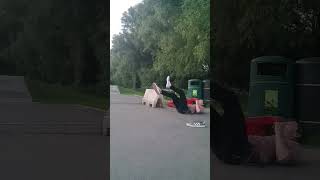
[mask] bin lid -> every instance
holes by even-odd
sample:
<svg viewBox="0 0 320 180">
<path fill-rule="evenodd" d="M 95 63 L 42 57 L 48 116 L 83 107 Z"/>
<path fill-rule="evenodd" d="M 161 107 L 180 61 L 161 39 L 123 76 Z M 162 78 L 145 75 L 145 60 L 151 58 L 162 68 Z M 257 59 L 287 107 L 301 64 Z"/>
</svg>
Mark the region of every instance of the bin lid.
<svg viewBox="0 0 320 180">
<path fill-rule="evenodd" d="M 296 62 L 296 63 L 301 64 L 310 64 L 308 63 L 312 64 L 316 63 L 320 63 L 320 57 L 310 57 L 312 58 L 307 58 L 301 59 L 297 61 Z"/>
<path fill-rule="evenodd" d="M 188 85 L 189 87 L 194 86 L 201 86 L 202 82 L 201 80 L 197 79 L 191 79 L 188 81 Z"/>
<path fill-rule="evenodd" d="M 189 82 L 194 81 L 202 81 L 199 79 L 192 79 L 188 80 Z"/>
<path fill-rule="evenodd" d="M 262 56 L 257 58 L 256 58 L 251 61 L 253 63 L 275 63 L 279 64 L 286 63 L 284 64 L 289 63 L 291 62 L 290 59 L 280 56 Z"/>
<path fill-rule="evenodd" d="M 294 77 L 293 74 L 293 61 L 287 58 L 279 56 L 261 56 L 263 57 L 259 57 L 252 60 L 250 74 L 250 84 L 259 83 L 257 82 L 263 83 L 267 82 L 265 81 L 278 83 L 281 82 L 292 83 Z"/>
</svg>

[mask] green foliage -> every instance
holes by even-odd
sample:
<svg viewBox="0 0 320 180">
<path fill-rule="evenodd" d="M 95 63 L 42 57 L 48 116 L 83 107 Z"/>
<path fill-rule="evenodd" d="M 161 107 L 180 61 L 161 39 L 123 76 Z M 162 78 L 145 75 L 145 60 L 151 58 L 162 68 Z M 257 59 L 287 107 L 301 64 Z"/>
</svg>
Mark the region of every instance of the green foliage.
<svg viewBox="0 0 320 180">
<path fill-rule="evenodd" d="M 157 82 L 161 87 L 165 82 L 166 75 L 171 75 L 176 77 L 176 84 L 185 88 L 188 78 L 208 78 L 209 54 L 209 22 L 209 9 L 210 5 L 209 0 L 191 1 L 193 0 L 144 0 L 143 2 L 129 9 L 122 16 L 123 32 L 113 37 L 113 46 L 111 52 L 111 76 L 112 82 L 123 86 L 133 88 L 137 83 L 133 82 L 140 79 L 142 87 L 149 87 L 152 82 Z"/>
<path fill-rule="evenodd" d="M 100 95 L 94 95 L 91 91 L 93 90 L 69 86 L 62 86 L 58 84 L 50 84 L 46 83 L 36 80 L 32 80 L 26 79 L 26 83 L 30 92 L 34 102 L 38 102 L 51 104 L 77 104 L 91 107 L 98 108 L 105 111 L 108 106 L 108 97 Z"/>
<path fill-rule="evenodd" d="M 155 82 L 159 82 L 159 86 L 160 85 L 164 83 L 160 83 L 161 81 L 162 82 L 160 78 L 159 80 L 159 75 L 155 70 L 148 68 L 142 68 L 141 70 L 140 68 L 139 75 L 140 73 L 141 87 L 144 88 L 150 88 L 152 83 Z"/>
<path fill-rule="evenodd" d="M 314 0 L 291 1 L 287 0 L 251 0 L 247 1 L 225 0 L 216 0 L 213 5 L 213 51 L 214 66 L 213 70 L 215 79 L 235 87 L 244 88 L 248 88 L 250 61 L 254 58 L 261 56 L 276 55 L 288 57 L 294 60 L 305 57 L 318 56 L 318 48 L 320 33 L 319 29 L 320 17 L 320 3 Z"/>
<path fill-rule="evenodd" d="M 128 95 L 144 96 L 145 90 L 143 89 L 135 89 L 135 90 L 128 88 L 126 88 L 119 86 L 119 90 L 121 94 Z"/>
<path fill-rule="evenodd" d="M 51 83 L 73 84 L 81 87 L 90 86 L 96 86 L 101 88 L 101 84 L 108 82 L 109 78 L 109 62 L 107 56 L 108 29 L 106 20 L 107 2 L 103 0 L 86 1 L 82 0 L 73 1 L 51 0 L 43 0 L 39 1 L 33 0 L 3 0 L 0 4 L 1 5 L 0 16 L 1 23 L 0 28 L 0 54 L 1 58 L 10 63 L 15 64 L 14 73 L 27 76 L 29 78 L 40 80 Z M 103 92 L 110 88 L 104 86 Z"/>
</svg>

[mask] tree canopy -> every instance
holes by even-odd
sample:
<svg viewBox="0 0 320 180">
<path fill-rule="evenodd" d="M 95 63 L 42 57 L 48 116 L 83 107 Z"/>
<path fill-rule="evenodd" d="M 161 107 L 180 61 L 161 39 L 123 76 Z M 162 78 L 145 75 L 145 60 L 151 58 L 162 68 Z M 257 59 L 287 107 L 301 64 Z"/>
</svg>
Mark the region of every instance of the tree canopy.
<svg viewBox="0 0 320 180">
<path fill-rule="evenodd" d="M 300 0 L 296 1 L 284 0 L 251 0 L 247 1 L 227 0 L 215 0 L 212 6 L 213 16 L 213 36 L 212 47 L 214 52 L 212 57 L 213 61 L 213 78 L 226 83 L 232 86 L 242 88 L 248 89 L 250 61 L 255 58 L 261 56 L 274 56 L 272 55 L 283 56 L 295 60 L 306 57 L 318 56 L 318 48 L 320 41 L 320 33 L 319 29 L 320 17 L 320 3 L 315 0 Z"/>
<path fill-rule="evenodd" d="M 51 83 L 72 84 L 78 86 L 95 86 L 102 91 L 109 89 L 107 85 L 109 80 L 108 42 L 109 32 L 107 21 L 107 14 L 108 2 L 104 0 L 95 0 L 91 1 L 81 0 L 71 0 L 67 1 L 61 0 L 1 0 L 0 5 L 0 74 L 13 74 L 24 75 L 30 78 L 45 81 Z M 11 68 L 10 70 L 1 67 Z"/>
<path fill-rule="evenodd" d="M 167 75 L 175 76 L 177 86 L 186 87 L 186 80 L 190 78 L 199 78 L 201 79 L 208 78 L 208 74 L 210 58 L 209 54 L 210 48 L 209 40 L 210 34 L 210 0 L 200 0 L 196 1 L 190 0 L 146 0 L 129 9 L 123 14 L 122 21 L 122 32 L 113 37 L 113 45 L 111 51 L 111 82 L 119 85 L 136 88 L 139 87 L 146 87 L 150 86 L 152 82 L 157 82 L 162 85 Z"/>
</svg>

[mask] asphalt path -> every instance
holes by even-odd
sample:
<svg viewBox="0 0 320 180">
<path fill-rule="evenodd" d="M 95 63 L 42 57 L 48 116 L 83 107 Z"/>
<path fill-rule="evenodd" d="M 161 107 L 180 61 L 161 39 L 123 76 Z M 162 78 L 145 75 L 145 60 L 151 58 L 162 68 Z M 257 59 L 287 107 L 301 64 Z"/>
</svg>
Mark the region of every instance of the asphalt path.
<svg viewBox="0 0 320 180">
<path fill-rule="evenodd" d="M 141 97 L 133 96 L 120 95 L 116 93 L 111 93 L 111 99 L 110 114 L 111 118 L 110 127 L 111 142 L 110 153 L 110 166 L 111 180 L 118 180 L 122 179 L 131 180 L 209 180 L 210 176 L 210 148 L 209 144 L 210 134 L 210 118 L 209 111 L 203 114 L 193 115 L 185 115 L 177 113 L 175 109 L 159 108 L 152 108 L 141 104 Z M 201 120 L 206 121 L 208 127 L 204 128 L 191 128 L 186 126 L 186 123 L 194 120 Z"/>
<path fill-rule="evenodd" d="M 44 180 L 106 180 L 109 176 L 109 136 L 102 136 L 103 119 L 108 120 L 109 118 L 105 116 L 105 112 L 90 108 L 77 105 L 42 104 L 38 103 L 33 103 L 32 99 L 24 82 L 24 78 L 17 76 L 0 76 L 0 179 L 21 180 L 21 179 Z"/>
</svg>

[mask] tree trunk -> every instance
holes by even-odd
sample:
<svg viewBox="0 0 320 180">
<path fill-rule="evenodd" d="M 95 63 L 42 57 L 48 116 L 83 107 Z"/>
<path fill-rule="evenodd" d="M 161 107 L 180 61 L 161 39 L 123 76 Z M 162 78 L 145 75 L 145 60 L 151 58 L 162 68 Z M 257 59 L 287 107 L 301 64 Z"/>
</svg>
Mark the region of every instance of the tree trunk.
<svg viewBox="0 0 320 180">
<path fill-rule="evenodd" d="M 133 89 L 136 89 L 136 86 L 137 76 L 135 72 L 132 74 L 133 84 Z"/>
<path fill-rule="evenodd" d="M 80 35 L 76 33 L 73 33 L 70 45 L 71 45 L 70 52 L 71 50 L 70 55 L 73 63 L 74 69 L 74 85 L 76 85 L 76 86 L 80 84 L 83 78 L 84 62 L 84 45 L 83 40 L 82 40 Z"/>
</svg>

